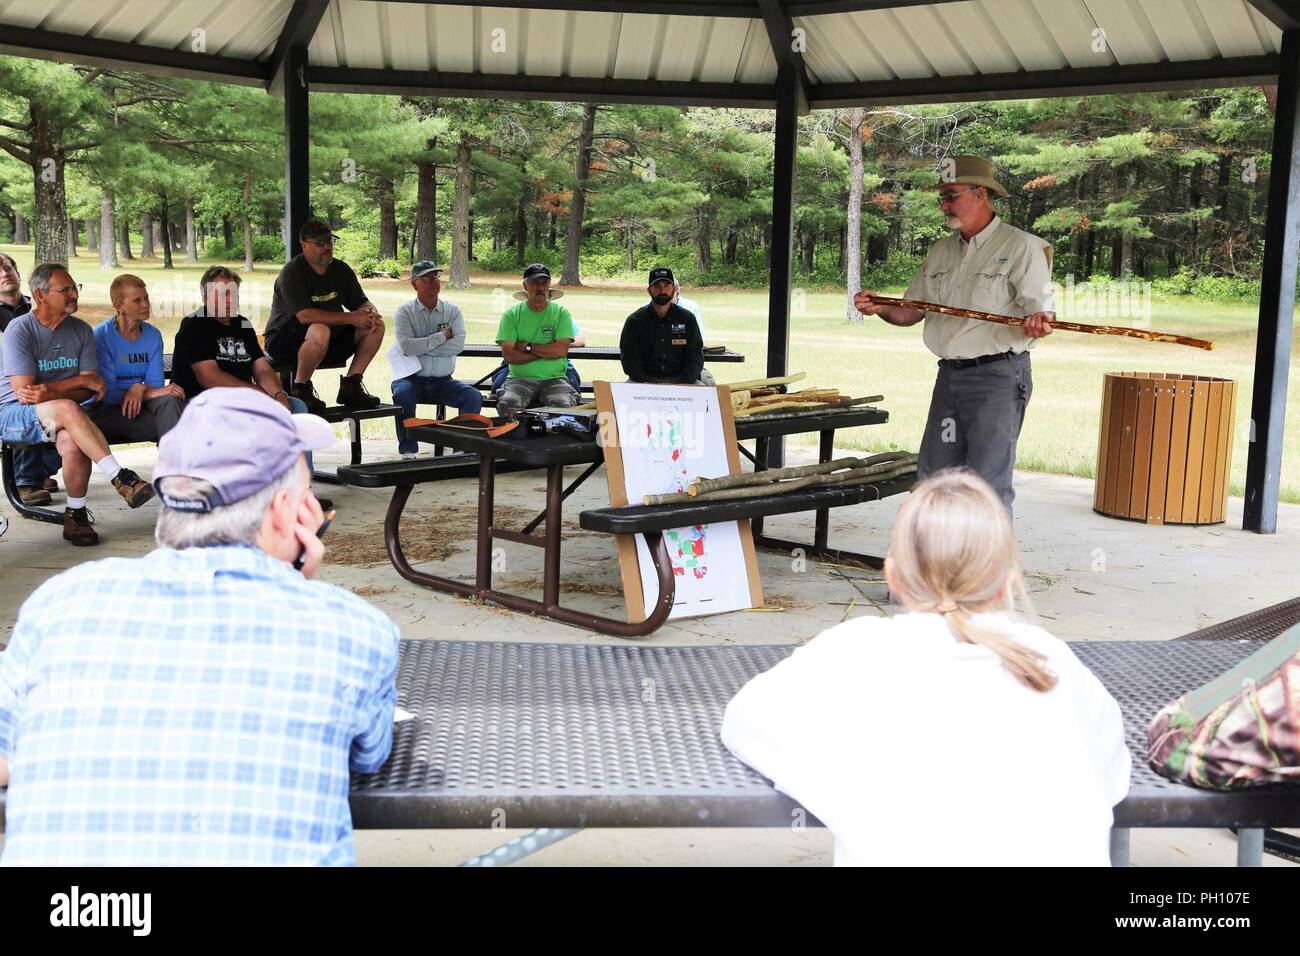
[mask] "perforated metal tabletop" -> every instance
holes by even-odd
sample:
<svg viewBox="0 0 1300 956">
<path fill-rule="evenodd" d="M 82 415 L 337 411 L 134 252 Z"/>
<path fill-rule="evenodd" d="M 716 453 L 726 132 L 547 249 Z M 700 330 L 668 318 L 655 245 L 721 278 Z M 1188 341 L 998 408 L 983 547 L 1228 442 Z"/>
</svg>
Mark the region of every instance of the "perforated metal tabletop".
<svg viewBox="0 0 1300 956">
<path fill-rule="evenodd" d="M 797 805 L 728 753 L 717 736 L 726 703 L 749 678 L 783 660 L 792 647 L 648 647 L 429 641 L 403 643 L 398 683 L 400 705 L 419 716 L 396 727 L 393 756 L 377 775 L 353 777 L 353 819 L 358 828 L 479 827 L 788 826 Z M 1122 705 L 1134 764 L 1132 791 L 1116 812 L 1116 826 L 1300 826 L 1300 796 L 1292 789 L 1222 795 L 1175 785 L 1156 776 L 1145 765 L 1145 727 L 1165 702 L 1231 667 L 1261 644 L 1259 640 L 1210 642 L 1090 642 L 1071 645 Z"/>
</svg>

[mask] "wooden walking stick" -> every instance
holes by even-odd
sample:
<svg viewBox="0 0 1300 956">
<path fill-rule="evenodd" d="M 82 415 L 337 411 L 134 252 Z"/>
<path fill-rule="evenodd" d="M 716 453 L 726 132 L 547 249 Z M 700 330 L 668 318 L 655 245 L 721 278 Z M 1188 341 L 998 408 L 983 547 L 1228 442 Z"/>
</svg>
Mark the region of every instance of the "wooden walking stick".
<svg viewBox="0 0 1300 956">
<path fill-rule="evenodd" d="M 1156 342 L 1163 342 L 1210 350 L 1214 348 L 1214 341 L 1128 327 L 1085 324 L 1053 319 L 1051 323 L 1054 329 L 1102 335 L 1118 336 Z M 923 301 L 872 294 L 872 301 L 880 304 L 914 309 L 1020 327 L 1024 319 L 1000 314 L 959 308 Z"/>
</svg>

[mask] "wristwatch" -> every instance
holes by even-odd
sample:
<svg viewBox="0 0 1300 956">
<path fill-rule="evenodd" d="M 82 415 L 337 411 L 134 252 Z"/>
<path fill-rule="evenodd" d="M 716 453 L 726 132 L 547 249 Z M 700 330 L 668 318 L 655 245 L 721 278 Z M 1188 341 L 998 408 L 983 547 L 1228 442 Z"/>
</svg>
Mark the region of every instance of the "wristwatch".
<svg viewBox="0 0 1300 956">
<path fill-rule="evenodd" d="M 526 343 L 523 350 L 531 354 L 533 351 L 533 347 L 531 343 Z"/>
</svg>

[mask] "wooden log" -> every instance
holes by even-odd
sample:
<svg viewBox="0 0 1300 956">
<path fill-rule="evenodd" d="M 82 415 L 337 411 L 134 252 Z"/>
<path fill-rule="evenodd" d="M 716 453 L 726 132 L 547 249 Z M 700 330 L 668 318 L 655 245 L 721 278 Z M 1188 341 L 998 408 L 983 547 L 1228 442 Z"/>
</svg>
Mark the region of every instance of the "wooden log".
<svg viewBox="0 0 1300 956">
<path fill-rule="evenodd" d="M 692 497 L 724 488 L 771 483 L 812 474 L 830 473 L 843 470 L 865 467 L 876 462 L 864 458 L 850 457 L 817 464 L 754 471 L 722 476 L 715 478 L 698 478 L 687 486 L 686 493 Z"/>
<path fill-rule="evenodd" d="M 1213 341 L 1154 331 L 1118 326 L 1107 326 L 1077 323 L 1060 320 L 1052 320 L 1052 328 L 1067 331 L 1132 338 L 1140 340 L 1176 344 L 1207 350 L 1215 348 Z M 924 301 L 878 295 L 872 295 L 872 301 L 885 305 L 896 306 L 1019 327 L 1023 322 L 1022 318 L 943 305 Z"/>
<path fill-rule="evenodd" d="M 916 470 L 916 455 L 907 454 L 905 458 L 880 463 L 876 465 L 836 474 L 814 474 L 788 481 L 751 486 L 726 488 L 694 497 L 686 493 L 673 493 L 643 496 L 643 505 L 657 505 L 690 502 L 743 499 L 771 494 L 780 494 L 808 487 L 836 484 L 850 485 L 900 475 Z"/>
<path fill-rule="evenodd" d="M 804 379 L 808 376 L 803 371 L 789 376 L 757 379 L 727 384 L 726 387 L 733 391 L 744 390 L 765 386 L 787 385 Z"/>
<path fill-rule="evenodd" d="M 834 403 L 818 403 L 812 404 L 796 402 L 782 403 L 764 406 L 752 406 L 733 412 L 734 417 L 749 417 L 761 414 L 765 419 L 769 411 L 776 409 L 788 410 L 773 417 L 790 417 L 802 414 L 818 413 L 831 409 L 847 407 L 878 402 L 883 400 L 884 396 L 876 395 Z M 797 411 L 789 411 L 797 408 Z"/>
</svg>

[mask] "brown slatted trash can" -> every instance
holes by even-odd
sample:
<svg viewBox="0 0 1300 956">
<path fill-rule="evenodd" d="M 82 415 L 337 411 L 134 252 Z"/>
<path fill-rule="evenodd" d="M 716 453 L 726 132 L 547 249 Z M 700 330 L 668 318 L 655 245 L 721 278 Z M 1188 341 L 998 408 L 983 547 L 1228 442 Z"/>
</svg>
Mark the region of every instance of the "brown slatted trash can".
<svg viewBox="0 0 1300 956">
<path fill-rule="evenodd" d="M 1235 419 L 1236 382 L 1224 379 L 1171 373 L 1121 372 L 1105 374 L 1104 379 L 1094 510 L 1107 515 L 1144 521 L 1150 524 L 1177 523 L 1199 524 L 1224 522 L 1232 451 L 1232 426 Z"/>
</svg>

